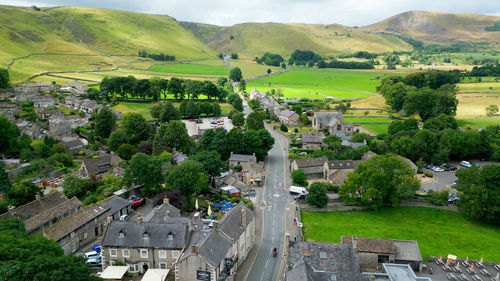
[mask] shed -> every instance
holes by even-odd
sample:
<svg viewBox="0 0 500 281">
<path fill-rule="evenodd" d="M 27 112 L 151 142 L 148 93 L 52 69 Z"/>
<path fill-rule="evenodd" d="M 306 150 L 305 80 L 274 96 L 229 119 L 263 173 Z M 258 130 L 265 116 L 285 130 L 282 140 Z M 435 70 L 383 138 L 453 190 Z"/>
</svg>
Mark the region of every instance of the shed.
<svg viewBox="0 0 500 281">
<path fill-rule="evenodd" d="M 123 276 L 124 276 L 128 269 L 128 266 L 108 266 L 103 272 L 101 276 L 100 277 L 105 280 L 122 280 Z"/>
<path fill-rule="evenodd" d="M 170 270 L 168 269 L 148 269 L 142 278 L 141 281 L 162 281 L 166 280 L 168 274 Z"/>
</svg>

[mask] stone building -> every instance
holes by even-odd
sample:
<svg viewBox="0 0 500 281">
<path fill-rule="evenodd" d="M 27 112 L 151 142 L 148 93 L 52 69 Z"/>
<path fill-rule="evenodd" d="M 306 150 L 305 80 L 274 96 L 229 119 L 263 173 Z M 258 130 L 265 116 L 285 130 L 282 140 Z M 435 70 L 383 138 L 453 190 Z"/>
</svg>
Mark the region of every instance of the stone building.
<svg viewBox="0 0 500 281">
<path fill-rule="evenodd" d="M 281 123 L 286 125 L 293 126 L 297 126 L 299 121 L 300 115 L 293 111 L 286 109 L 282 111 L 281 111 L 278 117 Z"/>
<path fill-rule="evenodd" d="M 326 180 L 334 185 L 339 186 L 347 179 L 347 174 L 353 171 L 356 167 L 356 162 L 352 160 L 335 160 L 333 161 L 326 161 L 323 168 L 323 175 Z"/>
<path fill-rule="evenodd" d="M 331 135 L 352 135 L 354 132 L 354 127 L 352 123 L 345 123 L 341 112 L 315 112 L 313 118 L 312 122 L 312 126 L 315 130 L 320 131 L 327 129 Z"/>
<path fill-rule="evenodd" d="M 308 178 L 314 179 L 315 178 L 322 178 L 323 176 L 323 171 L 324 165 L 327 161 L 328 159 L 326 157 L 322 156 L 322 157 L 311 158 L 299 159 L 295 159 L 291 164 L 291 169 L 292 171 L 299 170 L 299 169 L 304 171 Z"/>
</svg>

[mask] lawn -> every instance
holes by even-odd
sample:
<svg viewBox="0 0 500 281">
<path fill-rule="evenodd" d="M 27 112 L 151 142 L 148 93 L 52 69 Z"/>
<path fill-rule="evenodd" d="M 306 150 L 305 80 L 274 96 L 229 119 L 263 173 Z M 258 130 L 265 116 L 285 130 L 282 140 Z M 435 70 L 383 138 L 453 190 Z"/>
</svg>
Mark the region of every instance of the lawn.
<svg viewBox="0 0 500 281">
<path fill-rule="evenodd" d="M 356 71 L 333 69 L 321 69 L 293 68 L 292 70 L 284 73 L 255 80 L 247 84 L 247 89 L 256 88 L 262 91 L 268 90 L 271 88 L 280 88 L 284 90 L 284 96 L 288 98 L 294 97 L 323 98 L 330 96 L 336 98 L 345 99 L 364 98 L 372 96 L 376 92 L 376 88 L 380 83 L 380 79 L 383 79 L 387 74 L 363 71 Z"/>
<path fill-rule="evenodd" d="M 227 76 L 229 73 L 229 68 L 222 66 L 213 66 L 197 64 L 167 64 L 163 65 L 157 65 L 153 66 L 148 70 L 157 71 L 168 72 L 172 73 L 195 74 L 203 74 L 214 75 Z"/>
<path fill-rule="evenodd" d="M 326 212 L 302 212 L 301 214 L 304 225 L 304 233 L 306 240 L 311 241 L 335 243 L 339 243 L 341 236 L 354 235 L 361 237 L 388 238 L 418 241 L 422 256 L 425 260 L 430 256 L 436 256 L 453 254 L 461 258 L 467 257 L 478 260 L 482 257 L 487 261 L 500 262 L 500 227 L 493 226 L 470 221 L 459 213 L 445 210 L 421 207 L 399 207 L 397 208 L 388 208 L 377 211 L 348 211 Z"/>
<path fill-rule="evenodd" d="M 386 124 L 362 124 L 361 127 L 362 127 L 371 131 L 372 131 L 378 135 L 380 134 L 387 133 L 388 127 L 390 125 Z"/>
<path fill-rule="evenodd" d="M 388 118 L 378 117 L 352 117 L 344 116 L 344 121 L 347 122 L 357 123 L 368 122 L 379 122 L 392 123 L 393 120 Z"/>
<path fill-rule="evenodd" d="M 477 128 L 486 127 L 490 125 L 500 125 L 500 116 L 496 116 L 492 117 L 479 117 L 475 118 L 457 119 L 458 125 L 462 127 L 468 125 L 469 125 L 474 128 Z"/>
<path fill-rule="evenodd" d="M 153 120 L 149 110 L 152 105 L 152 103 L 146 103 L 126 102 L 121 102 L 117 105 L 113 106 L 113 109 L 123 114 L 132 113 L 138 113 L 142 115 L 146 120 Z"/>
</svg>

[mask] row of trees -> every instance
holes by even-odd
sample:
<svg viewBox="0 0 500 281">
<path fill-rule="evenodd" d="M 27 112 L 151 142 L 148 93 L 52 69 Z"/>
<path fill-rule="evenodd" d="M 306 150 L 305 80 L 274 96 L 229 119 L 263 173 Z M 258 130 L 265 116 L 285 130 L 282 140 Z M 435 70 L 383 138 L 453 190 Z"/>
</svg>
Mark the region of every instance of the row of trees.
<svg viewBox="0 0 500 281">
<path fill-rule="evenodd" d="M 0 89 L 2 89 L 10 87 L 10 79 L 8 70 L 4 68 L 0 68 Z"/>
<path fill-rule="evenodd" d="M 267 52 L 261 57 L 255 57 L 255 61 L 260 64 L 265 64 L 269 66 L 277 66 L 279 67 L 284 60 L 282 56 L 278 54 L 272 54 Z"/>
<path fill-rule="evenodd" d="M 185 100 L 181 102 L 179 109 L 178 109 L 170 102 L 162 103 L 154 105 L 151 109 L 151 116 L 157 119 L 161 122 L 165 123 L 171 120 L 178 120 L 182 118 L 197 118 L 203 115 L 206 116 L 219 116 L 221 113 L 221 108 L 218 102 L 196 102 L 192 100 L 188 101 Z"/>
<path fill-rule="evenodd" d="M 290 65 L 305 65 L 309 63 L 310 62 L 316 63 L 324 58 L 310 50 L 295 50 L 290 56 L 288 63 Z"/>
<path fill-rule="evenodd" d="M 373 63 L 367 62 L 346 61 L 339 61 L 334 59 L 329 62 L 328 63 L 323 60 L 320 61 L 316 64 L 318 68 L 334 68 L 353 69 L 372 69 L 374 68 Z"/>
<path fill-rule="evenodd" d="M 217 99 L 223 101 L 232 90 L 232 85 L 226 86 L 228 80 L 222 77 L 215 83 L 208 81 L 203 81 L 183 79 L 174 77 L 169 80 L 156 77 L 149 79 L 137 79 L 132 75 L 127 77 L 106 77 L 101 81 L 100 90 L 105 96 L 110 95 L 114 97 L 151 99 L 156 101 L 162 98 L 167 99 L 167 95 L 173 95 L 174 99 L 178 100 L 189 99 L 198 99 L 202 94 L 209 99 Z"/>
<path fill-rule="evenodd" d="M 152 53 L 148 53 L 147 51 L 139 51 L 138 54 L 139 57 L 145 57 L 150 58 L 154 60 L 161 61 L 175 61 L 175 56 L 171 55 L 166 55 L 163 53 L 156 54 Z"/>
</svg>

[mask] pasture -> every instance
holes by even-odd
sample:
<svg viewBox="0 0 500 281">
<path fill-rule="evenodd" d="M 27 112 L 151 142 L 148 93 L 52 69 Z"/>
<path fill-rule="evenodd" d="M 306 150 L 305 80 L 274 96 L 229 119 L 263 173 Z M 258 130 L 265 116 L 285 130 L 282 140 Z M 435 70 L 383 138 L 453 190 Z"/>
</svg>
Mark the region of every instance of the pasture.
<svg viewBox="0 0 500 281">
<path fill-rule="evenodd" d="M 369 130 L 378 135 L 381 134 L 386 134 L 389 126 L 389 124 L 361 124 L 360 126 L 365 129 Z"/>
<path fill-rule="evenodd" d="M 205 74 L 212 75 L 227 76 L 229 73 L 229 68 L 222 66 L 213 66 L 198 64 L 189 64 L 174 64 L 156 65 L 152 66 L 149 70 L 155 71 L 159 71 L 172 73 L 195 74 L 200 74 L 204 75 Z"/>
<path fill-rule="evenodd" d="M 500 117 L 487 117 L 486 114 L 485 109 L 488 105 L 493 104 L 500 106 L 500 83 L 488 82 L 484 83 L 468 83 L 458 84 L 459 88 L 459 93 L 456 95 L 459 102 L 457 109 L 457 113 L 456 117 L 460 126 L 470 125 L 470 126 L 475 128 L 484 127 L 490 125 L 496 125 L 500 124 Z"/>
<path fill-rule="evenodd" d="M 500 238 L 500 227 L 480 223 L 469 220 L 459 213 L 445 210 L 421 207 L 399 207 L 397 208 L 387 208 L 376 211 L 371 210 L 357 211 L 315 212 L 302 212 L 301 216 L 304 224 L 304 236 L 307 241 L 312 241 L 332 243 L 339 243 L 341 236 L 355 235 L 361 237 L 384 238 L 411 240 L 417 240 L 423 258 L 427 260 L 429 256 L 436 256 L 454 254 L 461 258 L 467 257 L 478 260 L 482 257 L 487 261 L 500 262 Z"/>
</svg>

